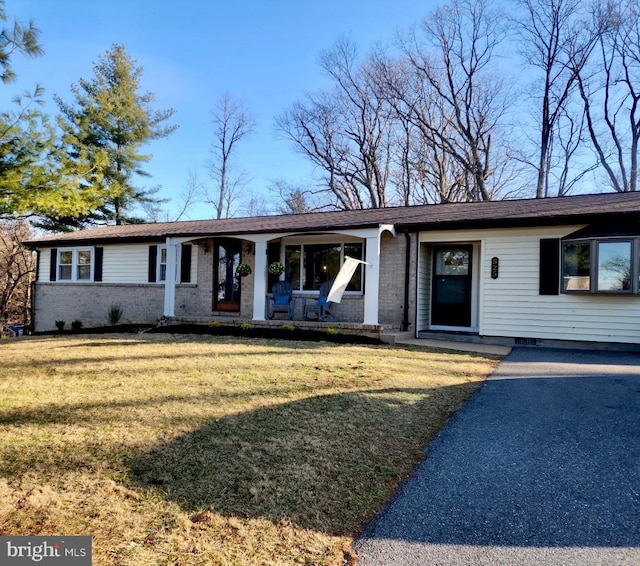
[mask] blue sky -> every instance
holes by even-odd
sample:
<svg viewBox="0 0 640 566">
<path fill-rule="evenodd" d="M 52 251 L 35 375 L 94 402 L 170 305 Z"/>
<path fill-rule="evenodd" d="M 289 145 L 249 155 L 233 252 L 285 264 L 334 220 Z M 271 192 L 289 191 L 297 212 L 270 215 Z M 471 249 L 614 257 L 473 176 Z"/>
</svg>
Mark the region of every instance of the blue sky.
<svg viewBox="0 0 640 566">
<path fill-rule="evenodd" d="M 436 6 L 435 1 L 405 0 L 366 1 L 358 0 L 246 0 L 242 1 L 188 0 L 181 2 L 162 0 L 6 0 L 9 17 L 24 21 L 32 18 L 40 29 L 45 56 L 34 60 L 17 57 L 14 62 L 20 80 L 2 89 L 1 98 L 3 105 L 12 96 L 39 83 L 46 88 L 47 110 L 52 115 L 58 111 L 51 99 L 54 93 L 71 102 L 70 86 L 81 78 L 91 79 L 93 63 L 115 43 L 122 43 L 143 68 L 142 89 L 155 93 L 157 109 L 175 108 L 174 121 L 180 128 L 168 138 L 153 142 L 146 149 L 155 156 L 146 167 L 152 178 L 142 182 L 148 186 L 162 185 L 161 197 L 171 198 L 184 186 L 189 169 L 198 171 L 206 179 L 205 165 L 212 140 L 210 118 L 216 100 L 226 91 L 247 103 L 257 117 L 258 125 L 252 138 L 244 143 L 238 156 L 239 163 L 251 179 L 248 189 L 257 194 L 264 193 L 271 180 L 281 178 L 294 182 L 308 183 L 313 170 L 286 140 L 278 139 L 273 118 L 296 100 L 326 85 L 327 80 L 317 63 L 319 51 L 329 48 L 340 36 L 349 35 L 365 52 L 377 42 L 392 42 L 395 32 L 418 22 Z M 207 218 L 211 213 L 203 204 L 191 209 L 190 218 Z"/>
</svg>

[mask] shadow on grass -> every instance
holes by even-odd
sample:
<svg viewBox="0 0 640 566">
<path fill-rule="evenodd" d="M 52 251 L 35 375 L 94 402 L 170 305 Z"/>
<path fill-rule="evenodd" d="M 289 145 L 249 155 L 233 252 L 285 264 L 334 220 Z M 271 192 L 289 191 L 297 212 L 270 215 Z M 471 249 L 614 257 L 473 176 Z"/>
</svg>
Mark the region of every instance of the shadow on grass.
<svg viewBox="0 0 640 566">
<path fill-rule="evenodd" d="M 476 387 L 472 384 L 431 389 L 390 389 L 317 396 L 259 409 L 209 422 L 197 430 L 127 461 L 133 486 L 159 490 L 189 513 L 207 510 L 227 516 L 266 518 L 275 522 L 285 519 L 299 526 L 330 534 L 354 535 L 409 474 L 422 457 L 425 444 Z"/>
<path fill-rule="evenodd" d="M 104 351 L 100 350 L 94 355 L 90 354 L 71 358 L 65 357 L 59 360 L 53 360 L 46 357 L 29 361 L 30 367 L 51 369 L 57 366 L 70 367 L 93 363 L 108 363 L 121 364 L 122 362 L 145 361 L 153 362 L 165 359 L 173 360 L 180 359 L 191 360 L 194 356 L 193 352 L 180 350 L 180 346 L 191 343 L 198 339 L 217 344 L 247 345 L 249 348 L 238 351 L 228 351 L 211 353 L 216 357 L 245 358 L 253 356 L 278 355 L 291 355 L 292 351 L 303 353 L 307 351 L 315 352 L 328 346 L 326 342 L 307 340 L 257 338 L 232 336 L 211 336 L 206 335 L 200 337 L 189 335 L 175 335 L 175 339 L 162 342 L 166 347 L 162 353 L 152 354 L 146 352 L 140 355 L 122 354 L 115 356 L 105 356 Z M 99 341 L 57 345 L 56 348 L 66 349 L 89 348 L 132 347 L 148 344 L 144 339 L 137 339 L 112 341 L 107 338 L 105 342 Z M 0 369 L 0 377 L 4 374 L 10 374 L 12 370 L 19 370 L 25 365 L 22 359 L 4 360 Z M 356 345 L 365 348 L 383 348 L 388 347 L 380 343 L 376 344 L 361 343 Z M 257 344 L 264 348 L 253 351 L 250 347 Z M 160 342 L 148 341 L 151 347 L 157 346 Z M 207 358 L 207 354 L 198 354 L 199 357 Z"/>
</svg>

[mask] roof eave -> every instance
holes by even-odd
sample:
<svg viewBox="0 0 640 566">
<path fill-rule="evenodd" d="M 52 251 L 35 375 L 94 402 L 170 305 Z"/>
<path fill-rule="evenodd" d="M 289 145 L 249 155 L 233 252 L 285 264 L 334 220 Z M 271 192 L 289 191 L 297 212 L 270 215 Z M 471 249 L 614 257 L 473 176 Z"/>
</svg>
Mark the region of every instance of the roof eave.
<svg viewBox="0 0 640 566">
<path fill-rule="evenodd" d="M 640 220 L 640 212 L 636 211 L 599 213 L 581 213 L 542 217 L 522 217 L 491 219 L 451 220 L 409 223 L 398 222 L 395 225 L 398 230 L 421 231 L 456 230 L 465 229 L 523 228 L 583 224 L 598 221 L 616 220 L 622 218 L 636 218 Z"/>
</svg>

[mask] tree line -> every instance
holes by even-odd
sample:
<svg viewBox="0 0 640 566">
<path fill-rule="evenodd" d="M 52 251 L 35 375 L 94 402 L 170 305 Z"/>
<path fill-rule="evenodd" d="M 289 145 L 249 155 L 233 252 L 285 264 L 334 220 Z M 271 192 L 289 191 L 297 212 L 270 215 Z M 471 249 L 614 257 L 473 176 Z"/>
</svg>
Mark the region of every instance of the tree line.
<svg viewBox="0 0 640 566">
<path fill-rule="evenodd" d="M 509 198 L 563 196 L 579 191 L 634 191 L 638 189 L 637 155 L 640 136 L 640 9 L 637 0 L 583 2 L 579 0 L 512 0 L 506 3 L 487 0 L 450 0 L 409 31 L 399 35 L 391 48 L 377 48 L 360 57 L 356 44 L 345 38 L 320 55 L 320 65 L 332 80 L 330 88 L 304 96 L 276 118 L 280 132 L 323 173 L 319 191 L 335 208 L 348 209 Z"/>
</svg>

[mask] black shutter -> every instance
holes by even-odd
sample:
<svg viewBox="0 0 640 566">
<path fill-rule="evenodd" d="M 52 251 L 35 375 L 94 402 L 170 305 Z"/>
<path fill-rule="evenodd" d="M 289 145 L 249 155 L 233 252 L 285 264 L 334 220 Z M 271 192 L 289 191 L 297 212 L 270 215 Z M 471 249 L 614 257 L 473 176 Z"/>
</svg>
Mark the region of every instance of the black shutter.
<svg viewBox="0 0 640 566">
<path fill-rule="evenodd" d="M 180 283 L 191 283 L 191 273 L 192 251 L 192 244 L 182 244 L 181 255 Z"/>
<path fill-rule="evenodd" d="M 50 251 L 50 274 L 49 281 L 57 281 L 57 249 L 53 247 Z"/>
<path fill-rule="evenodd" d="M 36 250 L 36 266 L 35 277 L 35 281 L 39 281 L 40 279 L 41 252 L 38 248 L 38 250 Z"/>
<path fill-rule="evenodd" d="M 560 240 L 556 238 L 552 239 L 540 239 L 540 258 L 539 281 L 539 295 L 558 295 L 560 283 Z"/>
<path fill-rule="evenodd" d="M 101 282 L 103 274 L 103 247 L 95 247 L 94 268 L 94 282 Z"/>
<path fill-rule="evenodd" d="M 158 245 L 150 245 L 149 248 L 148 276 L 148 282 L 156 282 L 157 266 L 157 253 Z"/>
</svg>

